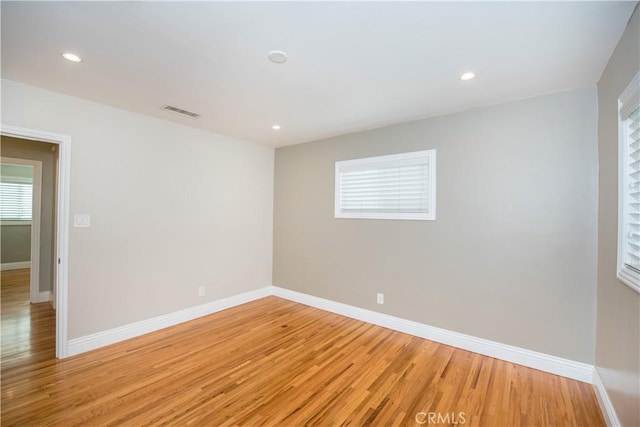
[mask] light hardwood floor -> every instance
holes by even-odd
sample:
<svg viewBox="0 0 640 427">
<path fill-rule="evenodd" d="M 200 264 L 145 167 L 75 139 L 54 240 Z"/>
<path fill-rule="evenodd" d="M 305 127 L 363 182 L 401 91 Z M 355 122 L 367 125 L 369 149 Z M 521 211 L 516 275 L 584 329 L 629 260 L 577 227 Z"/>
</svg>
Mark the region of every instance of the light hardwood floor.
<svg viewBox="0 0 640 427">
<path fill-rule="evenodd" d="M 234 426 L 370 425 L 381 426 L 408 426 L 425 425 L 447 425 L 518 426 L 604 426 L 593 390 L 589 385 L 418 338 L 273 297 L 263 299 L 118 344 L 60 361 L 53 359 L 53 310 L 47 305 L 30 307 L 10 296 L 19 293 L 11 283 L 25 279 L 24 273 L 2 272 L 2 425 L 129 426 L 155 425 Z"/>
</svg>

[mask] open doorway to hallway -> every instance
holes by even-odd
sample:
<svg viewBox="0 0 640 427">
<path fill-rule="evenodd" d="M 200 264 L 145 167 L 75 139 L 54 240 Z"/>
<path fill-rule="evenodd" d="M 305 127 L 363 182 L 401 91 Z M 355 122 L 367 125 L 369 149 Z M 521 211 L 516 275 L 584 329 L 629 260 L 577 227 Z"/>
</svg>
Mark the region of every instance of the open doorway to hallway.
<svg viewBox="0 0 640 427">
<path fill-rule="evenodd" d="M 57 268 L 56 240 L 57 144 L 44 143 L 1 135 L 2 162 L 1 166 L 0 235 L 1 239 L 0 256 L 2 267 L 2 371 L 12 366 L 13 362 L 25 359 L 32 360 L 37 352 L 38 360 L 56 358 L 55 348 L 56 336 L 54 303 L 55 299 Z"/>
<path fill-rule="evenodd" d="M 3 378 L 10 371 L 32 363 L 36 363 L 55 359 L 55 312 L 51 304 L 47 302 L 34 304 L 29 303 L 29 269 L 19 269 L 2 271 L 0 280 L 1 298 L 1 332 L 2 336 L 1 353 L 1 374 Z"/>
</svg>

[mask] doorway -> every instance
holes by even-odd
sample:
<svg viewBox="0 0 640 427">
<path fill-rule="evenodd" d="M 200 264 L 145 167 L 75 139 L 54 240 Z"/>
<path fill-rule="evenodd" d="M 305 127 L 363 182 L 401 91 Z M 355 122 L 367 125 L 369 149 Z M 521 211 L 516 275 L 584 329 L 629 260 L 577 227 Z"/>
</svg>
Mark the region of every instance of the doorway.
<svg viewBox="0 0 640 427">
<path fill-rule="evenodd" d="M 53 255 L 53 237 L 55 202 L 55 145 L 1 136 L 2 155 L 0 159 L 0 210 L 2 249 L 0 256 L 2 263 L 2 281 L 1 285 L 2 303 L 2 359 L 3 373 L 8 370 L 22 367 L 24 363 L 55 359 L 55 312 L 51 304 L 53 292 L 53 278 L 55 271 Z"/>
<path fill-rule="evenodd" d="M 2 271 L 25 269 L 30 269 L 30 274 L 28 299 L 31 304 L 52 301 L 52 274 L 45 272 L 45 282 L 40 287 L 40 260 L 47 261 L 40 257 L 41 250 L 40 245 L 42 177 L 42 161 L 25 158 L 0 157 L 0 211 L 1 243 L 2 251 L 0 255 Z M 40 152 L 29 153 L 29 157 L 41 157 L 48 154 L 44 146 Z M 47 188 L 54 186 L 53 174 L 47 178 Z M 49 271 L 54 258 L 49 254 Z M 52 216 L 45 221 L 50 228 Z M 6 148 L 6 142 L 3 137 L 3 148 Z M 12 151 L 17 154 L 21 152 Z"/>
<path fill-rule="evenodd" d="M 48 283 L 52 303 L 55 308 L 55 357 L 64 358 L 67 354 L 67 269 L 68 239 L 68 210 L 70 154 L 70 136 L 63 135 L 42 131 L 6 125 L 1 125 L 0 132 L 2 136 L 3 156 L 8 156 L 13 152 L 5 150 L 5 140 L 16 139 L 25 144 L 39 144 L 46 147 L 54 160 L 51 165 L 52 193 L 49 197 L 50 203 L 45 209 L 43 196 L 41 199 L 41 211 L 51 213 L 48 226 L 48 244 L 44 244 L 44 228 L 42 224 L 42 216 L 40 223 L 40 259 L 38 263 L 39 267 L 43 267 L 43 260 L 47 260 L 49 266 Z M 48 294 L 41 294 L 46 270 L 41 268 L 38 274 L 40 282 L 38 294 L 38 298 L 48 298 Z M 43 249 L 48 251 L 46 256 L 42 257 Z M 45 169 L 43 161 L 43 175 Z M 11 158 L 18 157 L 12 154 Z"/>
</svg>

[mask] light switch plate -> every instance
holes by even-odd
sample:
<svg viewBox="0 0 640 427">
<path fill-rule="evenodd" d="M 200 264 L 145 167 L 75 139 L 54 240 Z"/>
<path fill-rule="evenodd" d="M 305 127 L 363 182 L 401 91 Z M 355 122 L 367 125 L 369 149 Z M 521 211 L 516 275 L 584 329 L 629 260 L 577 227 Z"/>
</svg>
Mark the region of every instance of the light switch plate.
<svg viewBox="0 0 640 427">
<path fill-rule="evenodd" d="M 73 225 L 75 227 L 90 227 L 90 215 L 88 214 L 74 214 L 74 218 Z"/>
</svg>

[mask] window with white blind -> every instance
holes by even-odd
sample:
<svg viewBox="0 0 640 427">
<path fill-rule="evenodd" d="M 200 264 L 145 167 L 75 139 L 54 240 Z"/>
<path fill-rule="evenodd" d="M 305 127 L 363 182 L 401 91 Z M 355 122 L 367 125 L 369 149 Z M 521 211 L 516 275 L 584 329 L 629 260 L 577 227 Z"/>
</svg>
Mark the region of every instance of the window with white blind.
<svg viewBox="0 0 640 427">
<path fill-rule="evenodd" d="M 640 72 L 632 81 L 619 99 L 619 195 L 618 278 L 635 290 L 640 292 Z"/>
<path fill-rule="evenodd" d="M 0 221 L 32 221 L 32 199 L 33 185 L 29 183 L 0 182 Z"/>
<path fill-rule="evenodd" d="M 436 220 L 436 150 L 422 151 L 335 162 L 335 218 L 390 219 L 413 220 Z"/>
</svg>

